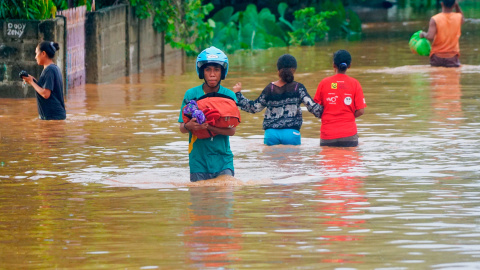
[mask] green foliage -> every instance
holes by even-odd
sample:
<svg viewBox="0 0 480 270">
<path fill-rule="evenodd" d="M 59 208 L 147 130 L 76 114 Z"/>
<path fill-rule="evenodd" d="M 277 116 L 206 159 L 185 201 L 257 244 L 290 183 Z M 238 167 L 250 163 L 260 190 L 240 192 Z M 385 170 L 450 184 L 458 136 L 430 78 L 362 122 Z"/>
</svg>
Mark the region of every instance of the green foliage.
<svg viewBox="0 0 480 270">
<path fill-rule="evenodd" d="M 292 31 L 295 31 L 295 29 L 291 23 L 287 20 L 285 18 L 285 13 L 288 8 L 288 5 L 285 3 L 283 2 L 278 5 L 278 11 L 280 15 L 279 20 L 282 23 L 286 26 Z"/>
<path fill-rule="evenodd" d="M 53 1 L 49 0 L 37 0 L 37 5 L 38 9 L 37 10 L 33 9 L 31 9 L 32 13 L 38 19 L 43 20 L 51 18 L 55 18 L 56 13 L 57 9 Z M 38 11 L 39 12 L 35 13 L 34 12 L 34 11 Z"/>
<path fill-rule="evenodd" d="M 95 0 L 95 4 L 96 10 L 112 6 L 119 4 L 127 3 L 130 1 L 124 0 Z M 93 0 L 87 0 L 91 4 Z M 81 1 L 83 0 L 79 0 L 77 1 Z M 87 3 L 87 7 L 88 9 L 88 5 Z"/>
<path fill-rule="evenodd" d="M 3 20 L 12 17 L 13 14 L 16 7 L 10 6 L 7 2 L 9 1 L 1 1 L 0 4 L 0 19 Z"/>
<path fill-rule="evenodd" d="M 328 19 L 337 16 L 337 11 L 328 11 L 316 12 L 314 7 L 305 8 L 294 12 L 295 19 L 291 22 L 285 18 L 286 12 L 289 8 L 287 4 L 282 2 L 278 6 L 278 17 L 271 13 L 269 9 L 265 8 L 258 12 L 256 6 L 252 4 L 248 5 L 245 10 L 234 13 L 234 8 L 228 6 L 218 11 L 211 19 L 210 24 L 214 26 L 213 45 L 230 52 L 240 49 L 266 49 L 272 47 L 283 47 L 289 45 L 313 45 L 318 41 L 323 40 L 329 30 Z"/>
<path fill-rule="evenodd" d="M 68 4 L 67 0 L 1 0 L 0 5 L 0 20 L 9 19 L 43 20 L 52 18 L 56 18 L 55 17 L 57 10 L 63 10 L 68 9 Z M 76 0 L 74 2 L 75 6 L 87 5 L 87 10 L 91 10 L 91 5 L 93 0 Z"/>
<path fill-rule="evenodd" d="M 467 1 L 462 1 L 461 6 L 461 10 L 462 8 L 465 17 L 471 19 L 479 19 L 480 17 L 480 2 L 476 0 L 469 0 Z"/>
<path fill-rule="evenodd" d="M 92 6 L 92 2 L 95 0 L 74 0 L 73 2 L 73 6 L 75 7 L 86 6 L 87 10 L 90 11 L 91 11 Z M 66 0 L 52 0 L 56 6 L 57 8 L 57 10 L 65 10 L 69 8 L 68 5 L 68 1 Z M 97 3 L 102 3 L 103 1 L 96 0 Z"/>
<path fill-rule="evenodd" d="M 85 4 L 87 11 L 91 11 L 92 9 L 92 2 L 95 0 L 78 0 L 77 5 L 76 4 L 77 8 L 79 6 L 84 6 Z"/>
<path fill-rule="evenodd" d="M 212 4 L 202 5 L 201 0 L 191 0 L 189 1 L 181 1 L 184 8 L 182 16 L 176 20 L 176 29 L 170 28 L 169 31 L 165 31 L 166 42 L 177 48 L 182 48 L 189 54 L 195 54 L 209 45 L 213 36 L 213 26 L 206 22 L 204 22 L 205 18 L 210 12 L 214 8 Z"/>
<path fill-rule="evenodd" d="M 410 0 L 410 4 L 412 8 L 417 9 L 424 9 L 433 7 L 436 5 L 436 1 L 434 0 Z"/>
<path fill-rule="evenodd" d="M 42 20 L 51 18 L 55 18 L 57 8 L 52 0 L 2 0 L 0 4 L 0 19 L 21 19 L 38 20 Z"/>
<path fill-rule="evenodd" d="M 151 11 L 154 10 L 154 9 L 150 1 L 146 0 L 131 0 L 130 2 L 131 6 L 135 7 L 135 13 L 138 19 L 145 19 L 150 17 L 151 15 Z"/>
<path fill-rule="evenodd" d="M 330 29 L 329 33 L 333 35 L 340 35 L 342 32 L 348 35 L 356 35 L 361 33 L 361 22 L 357 14 L 350 10 L 346 10 L 342 2 L 338 1 L 333 1 L 328 0 L 319 7 L 324 10 L 328 10 L 336 12 L 336 14 L 327 19 L 327 24 L 329 25 Z"/>
<path fill-rule="evenodd" d="M 156 31 L 165 33 L 165 41 L 173 47 L 184 49 L 188 55 L 194 54 L 209 45 L 213 36 L 213 26 L 208 22 L 204 22 L 205 18 L 213 8 L 213 4 L 203 5 L 200 0 L 132 0 L 129 2 L 135 8 L 136 16 L 141 19 L 153 17 L 153 26 Z"/>
<path fill-rule="evenodd" d="M 335 11 L 329 11 L 317 13 L 313 7 L 302 9 L 294 12 L 295 19 L 293 23 L 293 28 L 296 29 L 292 32 L 289 32 L 290 40 L 290 45 L 306 45 L 311 46 L 315 44 L 315 42 L 320 40 L 324 38 L 326 34 L 330 29 L 325 20 L 337 14 Z"/>
<path fill-rule="evenodd" d="M 276 16 L 271 13 L 269 9 L 265 8 L 258 12 L 256 6 L 252 4 L 246 7 L 245 11 L 238 12 L 234 13 L 233 7 L 226 7 L 218 12 L 211 18 L 210 23 L 214 28 L 213 45 L 230 52 L 240 49 L 266 49 L 272 47 L 279 47 L 287 46 L 288 42 L 288 36 L 286 32 L 282 27 L 281 23 L 277 21 Z"/>
<path fill-rule="evenodd" d="M 67 0 L 52 0 L 57 8 L 57 10 L 63 10 L 68 9 L 68 4 Z"/>
</svg>

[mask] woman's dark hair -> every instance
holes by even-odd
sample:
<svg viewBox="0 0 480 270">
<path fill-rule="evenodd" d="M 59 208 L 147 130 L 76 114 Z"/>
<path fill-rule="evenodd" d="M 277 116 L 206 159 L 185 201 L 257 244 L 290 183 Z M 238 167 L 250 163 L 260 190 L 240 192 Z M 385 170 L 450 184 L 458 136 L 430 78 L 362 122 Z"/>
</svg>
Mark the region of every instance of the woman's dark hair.
<svg viewBox="0 0 480 270">
<path fill-rule="evenodd" d="M 446 8 L 450 8 L 453 7 L 454 3 L 455 5 L 456 0 L 442 0 L 443 3 Z"/>
<path fill-rule="evenodd" d="M 335 65 L 338 69 L 340 71 L 346 71 L 347 69 L 350 65 L 352 60 L 351 56 L 349 52 L 345 50 L 339 50 L 333 54 L 333 61 Z"/>
<path fill-rule="evenodd" d="M 277 62 L 277 68 L 279 71 L 279 75 L 281 79 L 287 83 L 291 83 L 294 79 L 294 71 L 297 67 L 297 62 L 295 58 L 291 55 L 289 54 L 285 54 L 281 56 L 280 56 Z"/>
<path fill-rule="evenodd" d="M 38 47 L 40 51 L 40 52 L 44 51 L 50 59 L 53 59 L 55 55 L 56 51 L 60 50 L 59 49 L 59 44 L 54 42 L 48 41 L 44 41 L 40 43 L 39 43 Z"/>
</svg>

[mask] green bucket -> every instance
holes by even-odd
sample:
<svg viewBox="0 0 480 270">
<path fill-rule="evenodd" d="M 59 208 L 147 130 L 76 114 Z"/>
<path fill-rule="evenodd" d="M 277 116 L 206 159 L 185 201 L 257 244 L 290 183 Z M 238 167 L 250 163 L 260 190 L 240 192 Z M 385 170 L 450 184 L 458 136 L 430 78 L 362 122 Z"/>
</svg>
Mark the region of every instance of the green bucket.
<svg viewBox="0 0 480 270">
<path fill-rule="evenodd" d="M 431 45 L 429 40 L 425 38 L 420 38 L 420 33 L 423 31 L 419 31 L 415 32 L 410 39 L 409 44 L 409 46 L 412 52 L 419 55 L 424 56 L 428 56 L 430 55 Z"/>
</svg>

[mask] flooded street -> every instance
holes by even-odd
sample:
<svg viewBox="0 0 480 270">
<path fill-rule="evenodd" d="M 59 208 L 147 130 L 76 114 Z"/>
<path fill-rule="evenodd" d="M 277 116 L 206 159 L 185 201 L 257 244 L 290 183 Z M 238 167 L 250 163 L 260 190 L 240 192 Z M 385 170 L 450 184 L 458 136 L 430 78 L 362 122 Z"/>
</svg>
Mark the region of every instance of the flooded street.
<svg viewBox="0 0 480 270">
<path fill-rule="evenodd" d="M 428 59 L 411 53 L 407 45 L 411 33 L 426 27 L 426 22 L 366 25 L 364 36 L 360 41 L 334 41 L 313 47 L 281 48 L 228 55 L 231 65 L 224 86 L 229 88 L 241 80 L 246 98 L 255 99 L 268 83 L 277 79 L 276 59 L 287 52 L 297 57 L 298 66 L 295 80 L 303 83 L 312 97 L 322 78 L 333 75 L 332 53 L 340 48 L 349 50 L 353 58 L 352 67 L 347 74 L 359 80 L 362 85 L 368 107 L 357 121 L 360 139 L 358 148 L 323 148 L 319 146 L 320 121 L 303 108 L 302 146 L 263 146 L 262 113 L 253 115 L 242 112 L 242 122 L 231 142 L 235 168 L 235 179 L 225 178 L 198 184 L 189 183 L 188 154 L 188 136 L 179 132 L 177 123 L 180 104 L 186 90 L 201 83 L 194 69 L 194 58 L 187 58 L 186 64 L 174 59 L 162 69 L 150 70 L 108 84 L 92 85 L 69 90 L 67 97 L 67 120 L 62 122 L 39 121 L 35 99 L 0 99 L 0 269 L 480 269 L 480 121 L 480 41 L 478 20 L 471 20 L 465 25 L 460 43 L 462 68 L 457 69 L 431 68 Z"/>
</svg>

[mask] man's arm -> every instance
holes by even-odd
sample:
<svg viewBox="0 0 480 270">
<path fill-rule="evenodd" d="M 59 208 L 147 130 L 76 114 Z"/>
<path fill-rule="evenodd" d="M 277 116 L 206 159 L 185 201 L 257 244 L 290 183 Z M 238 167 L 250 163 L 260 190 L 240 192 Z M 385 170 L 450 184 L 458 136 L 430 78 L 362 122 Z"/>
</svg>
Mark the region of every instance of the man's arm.
<svg viewBox="0 0 480 270">
<path fill-rule="evenodd" d="M 219 128 L 212 126 L 208 125 L 207 129 L 213 132 L 214 133 L 227 136 L 232 136 L 234 135 L 236 131 L 236 127 L 230 128 Z"/>
<path fill-rule="evenodd" d="M 432 18 L 431 18 L 429 23 L 429 27 L 428 32 L 421 32 L 420 34 L 420 38 L 426 38 L 432 42 L 433 42 L 434 39 L 437 31 L 435 20 Z"/>
<path fill-rule="evenodd" d="M 465 18 L 463 12 L 460 7 L 457 1 L 456 2 L 454 6 L 455 11 L 456 13 L 460 13 L 462 16 L 462 25 L 465 21 Z"/>
<path fill-rule="evenodd" d="M 180 132 L 183 133 L 187 133 L 189 132 L 186 127 L 185 128 L 186 123 L 180 123 L 179 128 Z"/>
<path fill-rule="evenodd" d="M 185 123 L 180 123 L 179 128 L 181 133 L 188 133 L 192 131 L 192 130 L 196 130 L 207 129 L 208 125 L 207 123 L 199 124 L 196 122 L 196 118 L 192 118 L 189 122 Z"/>
</svg>

